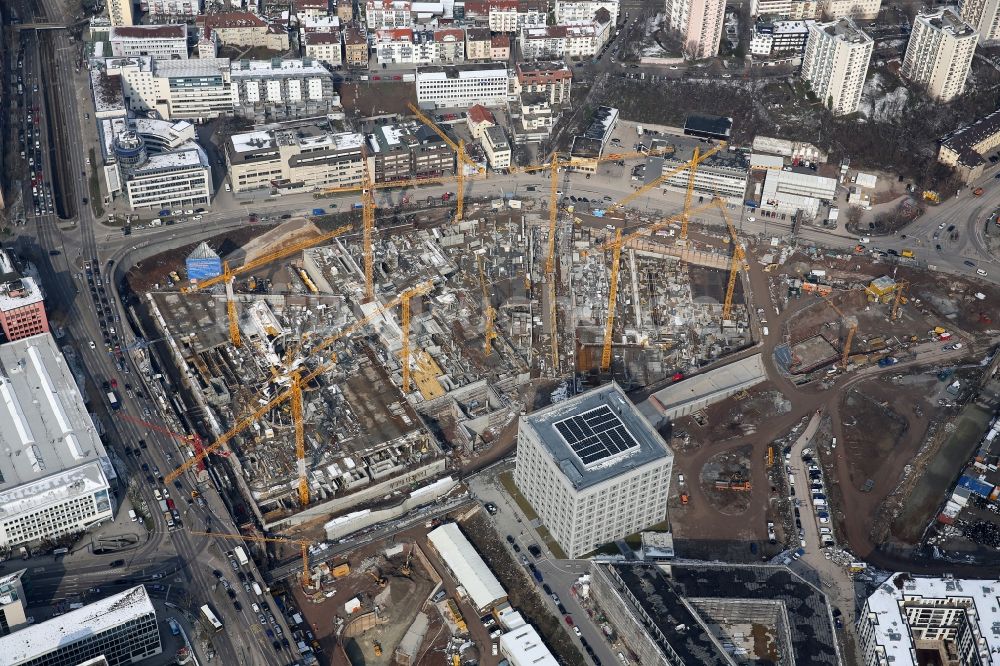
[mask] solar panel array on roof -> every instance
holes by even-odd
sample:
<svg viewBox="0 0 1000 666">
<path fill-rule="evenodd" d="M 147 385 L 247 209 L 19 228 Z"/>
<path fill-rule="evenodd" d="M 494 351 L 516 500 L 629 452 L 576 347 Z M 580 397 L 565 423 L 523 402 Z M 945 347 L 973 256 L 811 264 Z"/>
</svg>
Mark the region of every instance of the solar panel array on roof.
<svg viewBox="0 0 1000 666">
<path fill-rule="evenodd" d="M 584 465 L 589 465 L 640 446 L 620 418 L 606 405 L 601 405 L 593 410 L 556 422 L 555 427 Z"/>
</svg>

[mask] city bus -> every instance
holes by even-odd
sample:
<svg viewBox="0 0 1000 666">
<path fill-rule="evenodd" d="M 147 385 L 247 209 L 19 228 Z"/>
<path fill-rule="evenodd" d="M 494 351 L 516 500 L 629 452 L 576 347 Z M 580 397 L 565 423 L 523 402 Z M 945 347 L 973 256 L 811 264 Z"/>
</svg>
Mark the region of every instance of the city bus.
<svg viewBox="0 0 1000 666">
<path fill-rule="evenodd" d="M 201 618 L 206 629 L 213 632 L 218 632 L 222 630 L 223 626 L 210 607 L 206 604 L 201 607 Z"/>
</svg>

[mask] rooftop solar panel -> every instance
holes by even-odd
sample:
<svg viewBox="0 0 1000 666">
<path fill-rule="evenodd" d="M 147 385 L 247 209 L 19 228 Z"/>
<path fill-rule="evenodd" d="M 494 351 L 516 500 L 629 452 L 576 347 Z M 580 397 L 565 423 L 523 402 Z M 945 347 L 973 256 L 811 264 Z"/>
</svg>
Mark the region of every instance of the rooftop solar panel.
<svg viewBox="0 0 1000 666">
<path fill-rule="evenodd" d="M 620 418 L 606 405 L 602 405 L 592 410 L 557 422 L 553 425 L 585 466 L 589 465 L 617 455 L 640 446 Z"/>
</svg>

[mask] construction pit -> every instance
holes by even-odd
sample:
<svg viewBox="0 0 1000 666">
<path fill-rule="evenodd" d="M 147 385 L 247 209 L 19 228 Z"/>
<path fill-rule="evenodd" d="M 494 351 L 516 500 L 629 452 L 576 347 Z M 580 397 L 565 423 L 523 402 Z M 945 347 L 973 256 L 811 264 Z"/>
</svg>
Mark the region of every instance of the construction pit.
<svg viewBox="0 0 1000 666">
<path fill-rule="evenodd" d="M 173 367 L 172 404 L 159 405 L 171 430 L 196 434 L 228 462 L 224 475 L 232 492 L 230 500 L 266 531 L 304 530 L 319 539 L 324 522 L 363 509 L 407 508 L 411 492 L 449 478 L 450 472 L 499 446 L 512 446 L 512 426 L 535 382 L 562 377 L 570 368 L 597 377 L 608 309 L 611 253 L 599 248 L 610 236 L 607 227 L 575 224 L 562 215 L 551 264 L 546 260 L 550 222 L 546 214 L 469 205 L 466 218 L 456 223 L 445 208 L 389 217 L 376 223 L 371 260 L 373 299 L 368 299 L 363 235 L 348 226 L 349 214 L 290 220 L 242 236 L 242 246 L 218 237 L 208 245 L 228 251 L 219 258 L 235 270 L 228 298 L 223 275 L 205 289 L 179 276 L 185 269 L 177 252 L 145 261 L 143 274 L 130 273 L 147 339 L 163 340 L 158 349 Z M 722 320 L 732 251 L 714 238 L 678 245 L 675 226 L 656 236 L 637 235 L 623 246 L 613 338 L 615 378 L 638 387 L 705 364 L 750 345 L 749 315 L 738 279 L 729 318 Z M 632 231 L 657 220 L 629 215 L 616 220 Z M 199 451 L 190 463 L 201 482 L 209 477 Z M 408 309 L 408 335 L 403 335 L 404 304 Z M 228 322 L 227 297 L 234 306 L 234 321 Z M 434 501 L 438 489 L 420 501 Z"/>
</svg>

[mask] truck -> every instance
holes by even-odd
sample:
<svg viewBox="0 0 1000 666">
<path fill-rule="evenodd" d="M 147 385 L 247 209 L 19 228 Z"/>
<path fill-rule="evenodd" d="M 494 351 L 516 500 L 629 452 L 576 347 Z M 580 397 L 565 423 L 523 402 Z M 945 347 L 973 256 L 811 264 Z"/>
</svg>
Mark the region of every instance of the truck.
<svg viewBox="0 0 1000 666">
<path fill-rule="evenodd" d="M 905 249 L 900 252 L 900 256 L 904 258 L 914 258 L 914 255 L 915 256 L 913 251 L 909 249 Z"/>
<path fill-rule="evenodd" d="M 107 398 L 110 406 L 114 411 L 118 411 L 121 406 L 114 391 L 109 391 L 107 394 Z"/>
<path fill-rule="evenodd" d="M 245 566 L 249 564 L 249 560 L 246 552 L 242 546 L 236 546 L 234 549 L 234 553 L 237 560 L 241 566 Z"/>
<path fill-rule="evenodd" d="M 251 585 L 255 595 L 258 597 L 263 596 L 263 591 L 259 584 L 255 580 Z"/>
<path fill-rule="evenodd" d="M 313 209 L 312 210 L 312 214 L 316 216 L 326 215 L 326 212 L 324 208 L 315 208 Z"/>
<path fill-rule="evenodd" d="M 163 512 L 163 516 L 168 528 L 174 527 L 175 523 L 172 515 L 168 510 L 167 512 Z"/>
<path fill-rule="evenodd" d="M 169 513 L 170 509 L 165 499 L 161 499 L 157 502 L 162 513 Z"/>
</svg>

